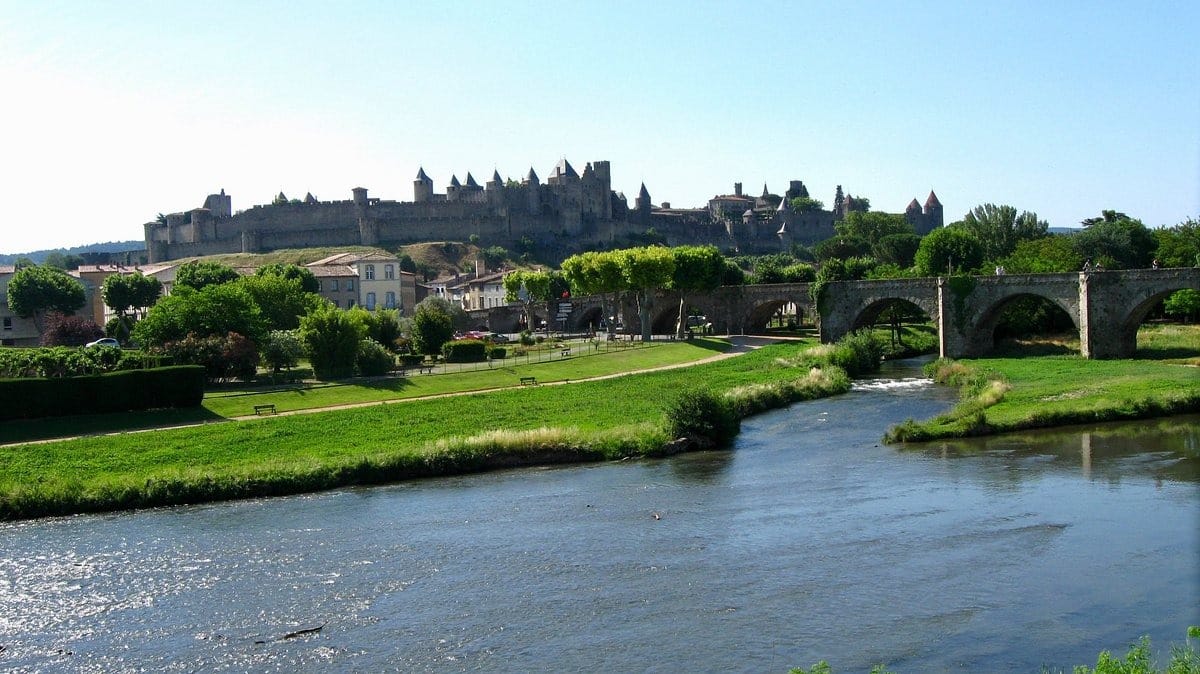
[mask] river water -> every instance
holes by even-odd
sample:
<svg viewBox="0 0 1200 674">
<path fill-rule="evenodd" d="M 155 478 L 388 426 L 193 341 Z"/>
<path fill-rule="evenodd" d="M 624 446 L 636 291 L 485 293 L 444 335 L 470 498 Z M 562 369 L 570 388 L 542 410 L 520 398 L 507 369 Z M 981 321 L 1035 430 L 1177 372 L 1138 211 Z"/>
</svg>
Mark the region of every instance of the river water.
<svg viewBox="0 0 1200 674">
<path fill-rule="evenodd" d="M 1102 648 L 1119 650 L 1144 633 L 1160 647 L 1182 640 L 1187 625 L 1200 621 L 1200 416 L 896 450 L 878 442 L 886 427 L 907 417 L 926 418 L 951 406 L 954 393 L 919 380 L 911 365 L 859 385 L 848 395 L 793 406 L 748 420 L 734 450 L 642 461 L 510 471 L 301 496 L 0 525 L 0 672 L 358 671 L 451 672 L 463 671 L 780 672 L 827 658 L 838 672 L 864 671 L 883 662 L 894 672 L 1035 672 L 1091 662 Z"/>
</svg>

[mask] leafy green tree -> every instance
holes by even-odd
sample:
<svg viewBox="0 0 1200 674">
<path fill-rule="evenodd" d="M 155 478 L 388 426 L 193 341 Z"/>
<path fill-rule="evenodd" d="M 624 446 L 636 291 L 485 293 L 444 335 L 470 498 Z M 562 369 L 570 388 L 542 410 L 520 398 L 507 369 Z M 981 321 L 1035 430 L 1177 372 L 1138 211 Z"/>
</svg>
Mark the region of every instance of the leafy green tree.
<svg viewBox="0 0 1200 674">
<path fill-rule="evenodd" d="M 289 278 L 283 275 L 266 274 L 239 278 L 231 284 L 245 290 L 257 305 L 270 330 L 291 330 L 299 327 L 301 317 L 327 302 L 324 298 L 303 289 L 303 281 L 299 278 Z"/>
<path fill-rule="evenodd" d="M 112 274 L 105 278 L 101 287 L 102 297 L 105 304 L 112 309 L 123 319 L 131 310 L 153 306 L 162 293 L 162 284 L 157 278 L 144 276 L 139 270 L 131 274 Z"/>
<path fill-rule="evenodd" d="M 561 263 L 561 269 L 565 277 L 577 294 L 599 296 L 605 321 L 610 321 L 615 315 L 615 308 L 619 301 L 620 294 L 628 289 L 616 255 L 613 251 L 603 252 L 591 251 L 569 257 Z"/>
<path fill-rule="evenodd" d="M 726 259 L 724 266 L 722 285 L 729 285 L 734 286 L 746 284 L 746 276 L 744 270 L 737 264 L 734 261 Z"/>
<path fill-rule="evenodd" d="M 277 376 L 282 369 L 295 367 L 303 354 L 304 346 L 297 332 L 293 330 L 271 330 L 262 344 L 260 351 L 261 360 L 264 365 L 272 370 L 273 374 Z"/>
<path fill-rule="evenodd" d="M 1150 267 L 1159 243 L 1148 228 L 1140 221 L 1113 211 L 1103 211 L 1102 217 L 1091 219 L 1095 221 L 1073 237 L 1076 251 L 1084 259 L 1090 258 L 1110 269 L 1126 269 Z"/>
<path fill-rule="evenodd" d="M 920 244 L 921 236 L 911 233 L 898 233 L 883 236 L 871 246 L 872 255 L 881 262 L 892 264 L 902 267 L 911 267 Z"/>
<path fill-rule="evenodd" d="M 984 260 L 983 247 L 977 238 L 964 228 L 946 227 L 933 230 L 923 238 L 915 256 L 915 265 L 919 274 L 923 276 L 932 276 L 977 271 Z"/>
<path fill-rule="evenodd" d="M 391 351 L 395 351 L 398 346 L 398 340 L 402 337 L 399 311 L 382 309 L 369 311 L 361 307 L 356 307 L 348 311 L 366 327 L 367 337 Z"/>
<path fill-rule="evenodd" d="M 58 312 L 64 314 L 71 314 L 83 307 L 86 301 L 86 292 L 83 284 L 63 271 L 52 267 L 35 266 L 18 269 L 8 282 L 8 304 L 14 314 L 22 318 L 33 318 L 36 327 L 41 333 L 44 316 L 49 312 Z"/>
<path fill-rule="evenodd" d="M 687 302 L 695 294 L 713 290 L 720 286 L 725 273 L 725 258 L 715 246 L 681 246 L 670 249 L 674 262 L 674 269 L 669 286 L 680 293 L 680 300 L 676 333 L 677 338 L 683 338 L 686 332 Z"/>
<path fill-rule="evenodd" d="M 436 355 L 441 352 L 442 346 L 452 338 L 455 330 L 449 301 L 431 295 L 418 303 L 411 321 L 411 332 L 412 348 L 418 353 L 429 355 Z"/>
<path fill-rule="evenodd" d="M 264 277 L 271 276 L 298 280 L 303 291 L 311 293 L 319 293 L 320 284 L 310 269 L 299 265 L 289 264 L 273 263 L 258 268 L 254 275 L 258 277 Z"/>
<path fill-rule="evenodd" d="M 533 310 L 535 304 L 548 302 L 551 298 L 551 276 L 549 272 L 536 270 L 515 270 L 506 274 L 503 280 L 505 291 L 506 302 L 519 302 L 525 312 L 528 329 L 533 330 L 535 324 Z"/>
<path fill-rule="evenodd" d="M 801 213 L 815 211 L 819 211 L 824 209 L 824 204 L 819 200 L 803 196 L 799 196 L 790 200 L 788 204 L 789 208 L 794 212 Z"/>
<path fill-rule="evenodd" d="M 996 261 L 1011 253 L 1019 241 L 1040 238 L 1047 235 L 1048 224 L 1038 219 L 1036 214 L 1025 211 L 1019 212 L 1012 206 L 987 203 L 977 206 L 965 215 L 962 221 L 953 225 L 962 227 L 973 234 L 983 245 L 985 260 Z"/>
<path fill-rule="evenodd" d="M 1012 253 L 1002 259 L 1000 263 L 1008 273 L 1061 273 L 1077 271 L 1081 268 L 1084 260 L 1076 250 L 1072 238 L 1064 235 L 1049 235 L 1042 238 L 1021 240 L 1016 245 Z"/>
<path fill-rule="evenodd" d="M 132 337 L 143 346 L 161 346 L 168 342 L 180 340 L 192 334 L 198 337 L 221 336 L 232 333 L 244 336 L 257 344 L 266 334 L 269 326 L 257 303 L 247 290 L 239 284 L 209 285 L 198 291 L 188 286 L 177 287 L 172 294 L 160 299 L 134 327 Z"/>
<path fill-rule="evenodd" d="M 670 249 L 656 246 L 614 250 L 626 285 L 634 296 L 638 309 L 643 342 L 651 341 L 650 311 L 654 291 L 665 288 L 671 283 L 674 273 L 675 259 Z"/>
<path fill-rule="evenodd" d="M 175 287 L 186 286 L 196 290 L 201 290 L 207 286 L 227 283 L 237 280 L 240 276 L 233 268 L 215 262 L 207 261 L 191 261 L 180 266 L 176 271 Z"/>
<path fill-rule="evenodd" d="M 509 254 L 507 250 L 500 246 L 491 246 L 481 251 L 484 262 L 488 269 L 498 269 L 507 259 Z"/>
<path fill-rule="evenodd" d="M 82 256 L 69 254 L 59 251 L 54 251 L 47 254 L 43 264 L 52 267 L 64 270 L 70 270 L 77 269 L 83 262 Z"/>
<path fill-rule="evenodd" d="M 870 202 L 869 198 L 861 197 L 847 197 L 847 206 L 849 212 L 868 212 L 870 209 Z"/>
<path fill-rule="evenodd" d="M 780 271 L 784 283 L 803 283 L 815 281 L 816 276 L 816 269 L 813 265 L 806 263 L 795 263 L 782 268 Z"/>
<path fill-rule="evenodd" d="M 822 262 L 833 259 L 847 259 L 851 257 L 863 256 L 869 254 L 871 249 L 870 243 L 865 239 L 859 237 L 838 235 L 817 243 L 812 249 L 817 260 Z"/>
<path fill-rule="evenodd" d="M 876 244 L 879 240 L 886 236 L 896 234 L 911 234 L 915 233 L 912 225 L 902 215 L 877 212 L 864 212 L 852 211 L 841 221 L 834 225 L 839 237 L 846 238 L 859 239 L 867 242 L 868 246 Z"/>
<path fill-rule="evenodd" d="M 1195 266 L 1200 267 L 1200 221 L 1188 217 L 1187 220 L 1174 226 L 1155 229 L 1153 233 L 1157 242 L 1156 256 L 1162 267 L 1184 267 Z"/>
<path fill-rule="evenodd" d="M 334 379 L 348 377 L 353 374 L 360 342 L 366 335 L 366 327 L 350 314 L 330 304 L 325 304 L 301 318 L 299 332 L 315 374 L 320 379 Z"/>
<path fill-rule="evenodd" d="M 1200 291 L 1189 289 L 1184 289 L 1171 294 L 1164 302 L 1164 312 L 1169 315 L 1177 317 L 1186 322 L 1194 322 L 1200 319 Z"/>
</svg>

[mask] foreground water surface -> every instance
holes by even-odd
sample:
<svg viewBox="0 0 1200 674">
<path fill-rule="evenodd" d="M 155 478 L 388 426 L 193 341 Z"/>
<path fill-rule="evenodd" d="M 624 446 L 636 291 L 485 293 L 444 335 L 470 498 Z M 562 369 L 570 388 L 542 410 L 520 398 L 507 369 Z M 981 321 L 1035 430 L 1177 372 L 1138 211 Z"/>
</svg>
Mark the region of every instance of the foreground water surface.
<svg viewBox="0 0 1200 674">
<path fill-rule="evenodd" d="M 926 418 L 949 407 L 955 395 L 900 369 L 836 398 L 797 405 L 746 421 L 735 449 L 659 460 L 511 471 L 267 500 L 0 524 L 0 670 L 21 672 L 228 671 L 778 671 L 827 658 L 839 672 L 865 671 L 880 662 L 896 672 L 983 671 L 1034 672 L 1093 661 L 1101 648 L 1120 649 L 1143 633 L 1165 647 L 1200 617 L 1200 416 L 898 449 L 878 443 L 886 427 L 907 417 Z"/>
</svg>

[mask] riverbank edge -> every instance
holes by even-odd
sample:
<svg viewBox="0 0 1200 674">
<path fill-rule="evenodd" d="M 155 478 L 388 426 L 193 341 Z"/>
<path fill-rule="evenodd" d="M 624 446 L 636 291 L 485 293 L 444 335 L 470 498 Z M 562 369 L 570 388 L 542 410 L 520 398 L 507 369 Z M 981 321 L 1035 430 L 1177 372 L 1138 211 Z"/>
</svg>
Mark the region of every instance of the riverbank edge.
<svg viewBox="0 0 1200 674">
<path fill-rule="evenodd" d="M 414 451 L 382 453 L 349 462 L 319 463 L 301 471 L 295 468 L 244 474 L 205 475 L 199 478 L 148 479 L 138 484 L 112 484 L 65 493 L 46 493 L 33 486 L 0 498 L 0 520 L 16 520 L 304 494 L 349 487 L 380 485 L 425 478 L 444 477 L 515 468 L 663 457 L 683 452 L 718 448 L 720 443 L 703 436 L 670 437 L 668 419 L 627 424 L 600 432 L 585 432 L 572 428 L 543 428 L 524 431 L 491 430 L 473 436 L 442 439 Z M 854 355 L 863 346 L 849 341 L 845 344 L 813 346 L 791 360 L 779 359 L 779 366 L 796 368 L 805 374 L 792 380 L 745 385 L 718 391 L 739 421 L 743 418 L 798 402 L 836 395 L 850 390 L 851 376 L 847 369 L 830 361 L 840 360 L 853 370 Z M 871 360 L 859 354 L 858 361 Z"/>
<path fill-rule="evenodd" d="M 938 359 L 925 365 L 925 373 L 938 384 L 956 386 L 966 398 L 947 413 L 923 422 L 910 419 L 889 429 L 881 439 L 888 444 L 911 443 L 995 435 L 1004 433 L 1096 423 L 1166 417 L 1200 412 L 1200 391 L 1188 392 L 1178 396 L 1148 395 L 1138 399 L 1123 399 L 1120 405 L 1111 405 L 1098 408 L 1049 411 L 1030 405 L 1019 419 L 1005 423 L 990 422 L 985 411 L 1003 400 L 1005 393 L 1014 386 L 1004 375 L 965 365 L 950 359 Z"/>
</svg>

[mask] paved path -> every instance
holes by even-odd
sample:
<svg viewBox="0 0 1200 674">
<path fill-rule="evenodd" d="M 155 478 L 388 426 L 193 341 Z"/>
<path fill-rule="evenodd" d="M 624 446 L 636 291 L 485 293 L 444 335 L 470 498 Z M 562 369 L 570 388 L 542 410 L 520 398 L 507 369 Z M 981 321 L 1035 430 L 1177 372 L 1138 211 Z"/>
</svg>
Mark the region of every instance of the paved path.
<svg viewBox="0 0 1200 674">
<path fill-rule="evenodd" d="M 293 415 L 318 413 L 336 410 L 395 404 L 440 398 L 470 395 L 520 388 L 521 384 L 493 388 L 374 401 L 284 411 L 274 415 L 248 415 L 194 423 L 68 436 L 6 444 L 0 444 L 0 447 L 49 443 L 85 437 L 93 437 L 157 431 L 202 426 L 215 423 L 226 423 L 232 421 L 251 421 Z M 684 368 L 731 358 L 788 338 L 777 338 L 750 336 L 729 336 L 731 348 L 724 352 L 698 360 L 572 380 L 571 379 L 540 384 L 544 386 L 566 385 L 584 382 L 610 379 L 643 373 Z"/>
</svg>

